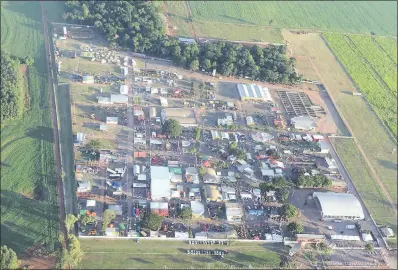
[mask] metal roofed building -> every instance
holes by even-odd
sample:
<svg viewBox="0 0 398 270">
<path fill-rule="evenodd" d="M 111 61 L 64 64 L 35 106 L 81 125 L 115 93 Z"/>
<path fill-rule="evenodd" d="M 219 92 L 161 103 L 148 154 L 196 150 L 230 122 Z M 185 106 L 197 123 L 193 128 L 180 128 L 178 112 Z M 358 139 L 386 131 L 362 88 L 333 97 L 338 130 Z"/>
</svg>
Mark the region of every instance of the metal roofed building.
<svg viewBox="0 0 398 270">
<path fill-rule="evenodd" d="M 204 214 L 205 208 L 203 204 L 203 203 L 195 201 L 191 201 L 190 203 L 194 218 L 195 217 L 202 217 Z"/>
<path fill-rule="evenodd" d="M 118 117 L 106 117 L 106 123 L 109 124 L 118 124 Z"/>
<path fill-rule="evenodd" d="M 328 220 L 333 219 L 356 220 L 362 220 L 365 218 L 363 210 L 361 205 L 357 198 L 352 194 L 343 193 L 325 192 L 314 192 L 313 197 L 319 204 L 321 208 L 322 214 L 322 218 Z"/>
<path fill-rule="evenodd" d="M 225 203 L 226 215 L 228 221 L 233 222 L 241 222 L 242 220 L 243 215 L 243 211 L 239 204 L 237 203 Z"/>
<path fill-rule="evenodd" d="M 121 104 L 128 104 L 128 96 L 126 95 L 120 95 L 112 94 L 111 97 L 111 101 L 112 103 Z"/>
<path fill-rule="evenodd" d="M 84 77 L 83 75 L 82 83 L 87 84 L 93 84 L 94 82 L 94 77 L 90 75 L 85 75 Z"/>
<path fill-rule="evenodd" d="M 240 97 L 242 101 L 251 100 L 257 100 L 267 102 L 273 102 L 271 95 L 268 88 L 265 87 L 263 88 L 257 85 L 253 84 L 238 84 L 237 86 Z"/>
<path fill-rule="evenodd" d="M 151 177 L 151 187 L 150 185 L 151 192 L 151 196 L 152 200 L 160 200 L 164 198 L 169 199 L 171 195 L 170 190 L 170 176 L 169 169 L 168 167 L 156 166 L 151 166 L 151 171 L 150 169 Z"/>
<path fill-rule="evenodd" d="M 312 117 L 304 116 L 299 116 L 295 117 L 292 117 L 290 121 L 296 130 L 302 130 L 306 131 L 313 130 L 317 127 L 316 126 L 315 122 Z"/>
</svg>

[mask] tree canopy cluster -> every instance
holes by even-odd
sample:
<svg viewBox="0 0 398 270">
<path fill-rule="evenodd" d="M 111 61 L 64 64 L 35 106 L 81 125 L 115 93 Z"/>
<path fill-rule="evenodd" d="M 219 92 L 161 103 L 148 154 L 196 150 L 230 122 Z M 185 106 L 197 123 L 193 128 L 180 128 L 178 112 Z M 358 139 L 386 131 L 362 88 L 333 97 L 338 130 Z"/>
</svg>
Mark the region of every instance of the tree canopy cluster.
<svg viewBox="0 0 398 270">
<path fill-rule="evenodd" d="M 0 269 L 18 269 L 20 265 L 20 261 L 18 259 L 16 254 L 12 249 L 7 247 L 8 246 L 3 245 L 2 247 L 1 245 L 0 262 Z"/>
<path fill-rule="evenodd" d="M 295 71 L 295 58 L 286 57 L 286 46 L 280 46 L 270 45 L 264 49 L 258 46 L 250 47 L 227 42 L 197 43 L 186 44 L 174 37 L 165 35 L 164 26 L 157 9 L 153 3 L 145 1 L 66 1 L 66 12 L 63 19 L 84 22 L 96 26 L 107 38 L 110 42 L 111 46 L 118 45 L 125 48 L 131 49 L 135 52 L 171 59 L 178 66 L 195 71 L 200 69 L 211 73 L 215 68 L 220 75 L 228 76 L 248 77 L 252 79 L 276 83 L 292 84 L 302 79 Z"/>
<path fill-rule="evenodd" d="M 289 193 L 289 184 L 286 180 L 285 178 L 280 176 L 281 177 L 275 177 L 272 182 L 268 182 L 260 183 L 259 187 L 261 191 L 262 196 L 265 197 L 267 192 L 271 191 L 271 190 L 275 191 L 275 196 L 278 201 L 283 202 L 287 200 Z"/>
<path fill-rule="evenodd" d="M 332 181 L 324 175 L 322 174 L 311 175 L 303 173 L 301 173 L 297 181 L 297 186 L 302 187 L 329 187 L 332 185 Z"/>
<path fill-rule="evenodd" d="M 296 216 L 297 216 L 298 212 L 296 207 L 294 205 L 287 203 L 288 204 L 284 204 L 281 209 L 282 215 L 283 216 L 287 218 L 292 218 Z"/>
<path fill-rule="evenodd" d="M 162 130 L 163 134 L 173 137 L 177 137 L 181 135 L 182 129 L 181 125 L 180 124 L 177 120 L 173 119 L 169 119 L 165 121 L 162 126 Z"/>
<path fill-rule="evenodd" d="M 66 248 L 61 248 L 57 257 L 57 262 L 56 269 L 71 269 L 79 265 L 83 257 L 83 252 L 81 249 L 80 243 L 77 237 L 73 234 L 68 234 L 68 244 Z"/>
<path fill-rule="evenodd" d="M 22 92 L 23 85 L 21 73 L 18 69 L 18 61 L 12 59 L 8 53 L 1 51 L 1 90 L 0 94 L 1 110 L 1 120 L 12 119 L 17 118 L 21 116 L 23 111 L 23 90 Z"/>
<path fill-rule="evenodd" d="M 158 231 L 161 227 L 163 219 L 163 217 L 153 213 L 148 213 L 150 214 L 146 215 L 143 223 L 143 227 L 152 231 Z"/>
</svg>

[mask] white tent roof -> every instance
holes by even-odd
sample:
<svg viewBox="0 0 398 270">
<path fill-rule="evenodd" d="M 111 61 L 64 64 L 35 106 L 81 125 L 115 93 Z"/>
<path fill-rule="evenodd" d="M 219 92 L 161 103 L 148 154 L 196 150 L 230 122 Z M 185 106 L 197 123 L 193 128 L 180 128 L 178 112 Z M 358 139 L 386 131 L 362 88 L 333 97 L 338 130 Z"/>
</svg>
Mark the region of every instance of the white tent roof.
<svg viewBox="0 0 398 270">
<path fill-rule="evenodd" d="M 194 216 L 195 215 L 203 216 L 204 212 L 205 209 L 203 204 L 199 202 L 195 201 L 191 201 L 191 208 Z"/>
<path fill-rule="evenodd" d="M 342 235 L 330 235 L 331 239 L 334 240 L 338 240 L 355 241 L 361 241 L 359 236 Z"/>
<path fill-rule="evenodd" d="M 362 237 L 363 241 L 368 242 L 369 241 L 373 241 L 373 240 L 372 236 L 368 233 L 362 233 Z"/>
<path fill-rule="evenodd" d="M 151 166 L 151 195 L 152 199 L 159 199 L 164 198 L 162 197 L 169 198 L 170 196 L 170 175 L 168 167 L 155 166 Z"/>
<path fill-rule="evenodd" d="M 128 93 L 128 86 L 126 85 L 121 85 L 120 88 L 120 94 L 125 95 L 129 94 Z"/>
<path fill-rule="evenodd" d="M 356 217 L 360 219 L 364 219 L 364 215 L 362 207 L 360 203 L 357 198 L 353 195 L 344 193 L 324 192 L 314 192 L 313 195 L 314 198 L 317 197 L 320 203 L 322 209 L 323 215 L 328 216 L 347 217 L 351 216 Z"/>
<path fill-rule="evenodd" d="M 88 207 L 95 207 L 96 205 L 96 200 L 87 200 L 86 205 Z"/>
</svg>

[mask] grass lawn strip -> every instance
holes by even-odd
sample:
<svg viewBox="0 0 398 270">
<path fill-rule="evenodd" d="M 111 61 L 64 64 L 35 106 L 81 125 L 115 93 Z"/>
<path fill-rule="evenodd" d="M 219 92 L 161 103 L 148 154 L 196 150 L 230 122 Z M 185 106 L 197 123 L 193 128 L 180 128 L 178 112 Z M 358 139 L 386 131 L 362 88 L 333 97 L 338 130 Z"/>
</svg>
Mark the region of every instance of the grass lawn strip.
<svg viewBox="0 0 398 270">
<path fill-rule="evenodd" d="M 279 255 L 273 251 L 267 250 L 265 246 L 259 243 L 234 243 L 230 246 L 191 245 L 178 241 L 157 241 L 143 240 L 138 243 L 132 240 L 105 240 L 81 239 L 81 244 L 85 254 L 80 268 L 83 269 L 88 267 L 100 269 L 109 268 L 131 268 L 135 269 L 152 268 L 187 268 L 191 266 L 197 268 L 207 268 L 205 267 L 220 268 L 232 265 L 248 268 L 250 263 L 253 267 L 272 268 L 277 268 L 280 262 Z M 221 260 L 213 256 L 205 255 L 186 255 L 186 249 L 198 249 L 215 250 L 213 249 L 232 250 L 231 254 L 226 256 Z M 272 244 L 268 246 L 272 249 Z"/>
</svg>

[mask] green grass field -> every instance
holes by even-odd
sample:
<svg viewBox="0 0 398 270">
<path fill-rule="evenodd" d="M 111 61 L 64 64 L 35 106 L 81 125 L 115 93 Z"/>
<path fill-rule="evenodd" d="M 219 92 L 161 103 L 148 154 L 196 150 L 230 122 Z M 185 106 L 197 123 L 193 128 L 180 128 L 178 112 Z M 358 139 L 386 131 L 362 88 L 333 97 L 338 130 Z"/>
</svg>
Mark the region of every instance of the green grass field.
<svg viewBox="0 0 398 270">
<path fill-rule="evenodd" d="M 166 269 L 164 268 L 173 269 L 204 268 L 213 269 L 228 268 L 232 266 L 248 269 L 250 263 L 251 267 L 274 269 L 278 268 L 280 263 L 280 258 L 279 254 L 272 250 L 281 249 L 282 245 L 264 245 L 260 243 L 238 243 L 236 242 L 229 246 L 191 245 L 178 241 L 163 241 L 143 240 L 138 243 L 132 240 L 108 240 L 80 239 L 82 248 L 85 253 L 80 269 L 94 268 L 97 269 L 115 269 L 119 268 L 130 269 Z M 221 260 L 215 257 L 207 255 L 187 255 L 185 250 L 190 248 L 203 249 L 215 249 L 232 250 L 231 254 L 226 256 Z"/>
<path fill-rule="evenodd" d="M 363 157 L 360 153 L 352 139 L 336 138 L 330 138 L 330 139 L 348 172 L 353 181 L 355 186 L 367 208 L 373 216 L 375 220 L 378 224 L 389 225 L 397 232 L 397 221 L 394 210 L 390 208 L 388 201 L 374 178 Z"/>
<path fill-rule="evenodd" d="M 28 71 L 28 76 L 29 109 L 20 120 L 3 122 L 1 128 L 1 235 L 2 243 L 14 249 L 19 255 L 27 248 L 44 242 L 52 250 L 54 242 L 58 239 L 59 224 L 58 219 L 58 204 L 56 188 L 55 169 L 53 150 L 53 136 L 51 124 L 47 80 L 47 73 L 41 21 L 41 12 L 39 2 L 1 2 L 1 47 L 12 55 L 19 57 L 31 56 L 35 59 L 35 63 Z"/>
</svg>

